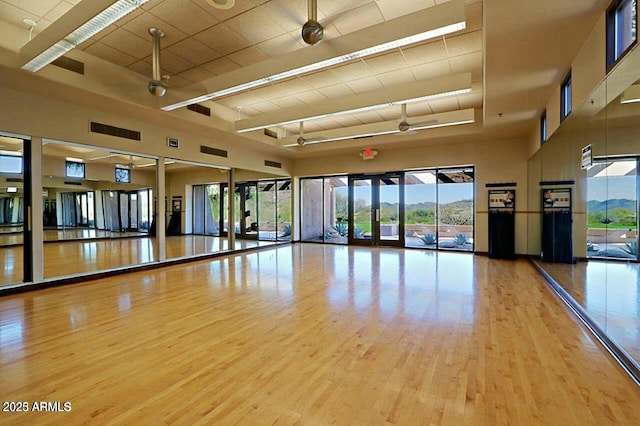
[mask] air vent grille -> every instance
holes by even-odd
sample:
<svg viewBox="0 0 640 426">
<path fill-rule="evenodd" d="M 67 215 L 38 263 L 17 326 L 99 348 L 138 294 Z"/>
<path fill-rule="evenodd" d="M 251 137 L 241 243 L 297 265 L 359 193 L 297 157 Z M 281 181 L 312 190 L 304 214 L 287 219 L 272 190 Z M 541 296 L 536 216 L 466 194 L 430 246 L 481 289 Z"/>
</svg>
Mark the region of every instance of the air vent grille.
<svg viewBox="0 0 640 426">
<path fill-rule="evenodd" d="M 282 168 L 282 164 L 281 163 L 268 160 L 265 160 L 264 162 L 265 166 L 277 168 Z"/>
<path fill-rule="evenodd" d="M 82 185 L 82 182 L 76 181 L 64 181 L 64 184 L 69 185 L 75 185 L 79 186 Z"/>
<path fill-rule="evenodd" d="M 138 131 L 131 130 L 108 125 L 95 122 L 91 122 L 91 132 L 96 133 L 108 135 L 116 137 L 139 141 L 141 140 L 141 133 Z"/>
<path fill-rule="evenodd" d="M 51 62 L 52 64 L 59 67 L 79 74 L 84 75 L 84 63 L 68 57 L 63 56 Z"/>
<path fill-rule="evenodd" d="M 6 179 L 6 183 L 7 182 L 15 183 L 24 182 L 24 179 L 22 178 L 15 178 L 7 177 Z"/>
<path fill-rule="evenodd" d="M 211 109 L 202 105 L 198 104 L 191 104 L 187 106 L 187 109 L 203 115 L 205 115 L 210 117 L 211 115 Z"/>
<path fill-rule="evenodd" d="M 275 139 L 278 139 L 278 135 L 277 132 L 274 131 L 269 129 L 264 129 L 264 135 L 268 136 Z"/>
<path fill-rule="evenodd" d="M 202 153 L 223 157 L 228 157 L 228 153 L 227 151 L 211 147 L 205 146 L 201 146 L 200 148 L 200 152 Z"/>
</svg>

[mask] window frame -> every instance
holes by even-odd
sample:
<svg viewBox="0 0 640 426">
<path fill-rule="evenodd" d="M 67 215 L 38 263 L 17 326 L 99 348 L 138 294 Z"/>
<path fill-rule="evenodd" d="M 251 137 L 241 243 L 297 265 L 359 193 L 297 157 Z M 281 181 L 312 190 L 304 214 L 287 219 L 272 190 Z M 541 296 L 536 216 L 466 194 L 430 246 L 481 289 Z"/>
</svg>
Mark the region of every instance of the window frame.
<svg viewBox="0 0 640 426">
<path fill-rule="evenodd" d="M 607 72 L 611 70 L 638 42 L 638 4 L 637 0 L 613 0 L 606 12 L 606 66 Z M 619 33 L 618 20 L 618 12 L 624 8 L 630 2 L 635 4 L 636 13 L 635 20 L 636 31 L 635 38 L 623 51 L 618 53 L 617 50 L 618 45 L 617 41 Z"/>
<path fill-rule="evenodd" d="M 572 80 L 571 69 L 568 73 L 564 79 L 561 85 L 560 102 L 560 121 L 562 122 L 571 114 L 572 110 Z"/>
<path fill-rule="evenodd" d="M 548 111 L 544 110 L 540 117 L 540 141 L 541 145 L 545 143 L 547 140 L 547 133 L 548 129 L 547 124 L 548 126 L 547 119 L 547 112 Z"/>
</svg>

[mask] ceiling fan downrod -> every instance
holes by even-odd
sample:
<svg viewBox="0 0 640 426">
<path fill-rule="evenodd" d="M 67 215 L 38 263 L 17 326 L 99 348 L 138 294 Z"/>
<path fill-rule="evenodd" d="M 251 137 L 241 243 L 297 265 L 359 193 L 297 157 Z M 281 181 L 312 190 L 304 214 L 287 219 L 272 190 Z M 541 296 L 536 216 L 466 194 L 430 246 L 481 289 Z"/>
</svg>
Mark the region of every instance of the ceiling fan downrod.
<svg viewBox="0 0 640 426">
<path fill-rule="evenodd" d="M 167 88 L 165 84 L 162 80 L 160 66 L 160 40 L 164 35 L 163 31 L 152 27 L 148 31 L 152 36 L 153 47 L 152 56 L 152 79 L 149 83 L 148 88 L 149 92 L 155 96 L 159 96 L 160 97 L 165 95 Z"/>
<path fill-rule="evenodd" d="M 308 0 L 308 21 L 303 25 L 302 30 L 302 37 L 305 42 L 310 45 L 314 45 L 321 41 L 323 37 L 323 28 L 321 24 L 317 21 L 317 0 Z"/>
</svg>

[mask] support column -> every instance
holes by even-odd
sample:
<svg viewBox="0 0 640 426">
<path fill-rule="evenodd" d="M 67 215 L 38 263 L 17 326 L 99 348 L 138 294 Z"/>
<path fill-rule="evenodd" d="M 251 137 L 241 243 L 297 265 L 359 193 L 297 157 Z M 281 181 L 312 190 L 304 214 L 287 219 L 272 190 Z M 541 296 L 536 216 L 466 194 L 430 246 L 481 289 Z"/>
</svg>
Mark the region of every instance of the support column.
<svg viewBox="0 0 640 426">
<path fill-rule="evenodd" d="M 44 238 L 43 225 L 42 171 L 42 137 L 33 137 L 30 141 L 24 140 L 24 160 L 25 164 L 24 177 L 24 202 L 25 210 L 23 214 L 24 220 L 24 257 L 25 261 L 24 270 L 24 281 L 38 282 L 44 279 L 44 255 L 43 242 Z"/>
<path fill-rule="evenodd" d="M 157 203 L 155 213 L 157 217 L 156 224 L 156 242 L 157 246 L 158 260 L 162 261 L 166 260 L 166 213 L 165 204 L 166 190 L 165 186 L 166 182 L 165 177 L 165 157 L 159 157 L 157 161 L 156 186 L 156 195 Z"/>
<path fill-rule="evenodd" d="M 235 233 L 235 225 L 234 221 L 235 213 L 235 178 L 234 169 L 229 169 L 227 172 L 228 196 L 228 231 L 227 235 L 228 239 L 228 246 L 229 250 L 235 249 L 235 242 L 236 238 Z"/>
<path fill-rule="evenodd" d="M 300 241 L 301 231 L 300 227 L 301 221 L 301 205 L 299 201 L 301 199 L 300 192 L 300 178 L 291 176 L 291 213 L 292 211 L 291 224 L 292 232 L 291 237 L 291 241 Z M 322 216 L 322 211 L 320 213 Z"/>
</svg>

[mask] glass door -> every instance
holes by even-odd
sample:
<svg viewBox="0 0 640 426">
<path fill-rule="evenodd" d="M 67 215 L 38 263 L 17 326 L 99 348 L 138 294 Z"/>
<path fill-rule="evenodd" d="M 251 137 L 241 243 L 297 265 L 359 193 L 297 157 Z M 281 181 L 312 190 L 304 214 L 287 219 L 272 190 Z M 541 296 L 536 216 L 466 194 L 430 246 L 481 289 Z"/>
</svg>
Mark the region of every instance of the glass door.
<svg viewBox="0 0 640 426">
<path fill-rule="evenodd" d="M 404 211 L 400 207 L 404 204 L 403 179 L 402 173 L 371 176 L 359 176 L 350 178 L 349 193 L 349 217 L 348 232 L 350 244 L 371 245 L 404 246 Z"/>
</svg>

